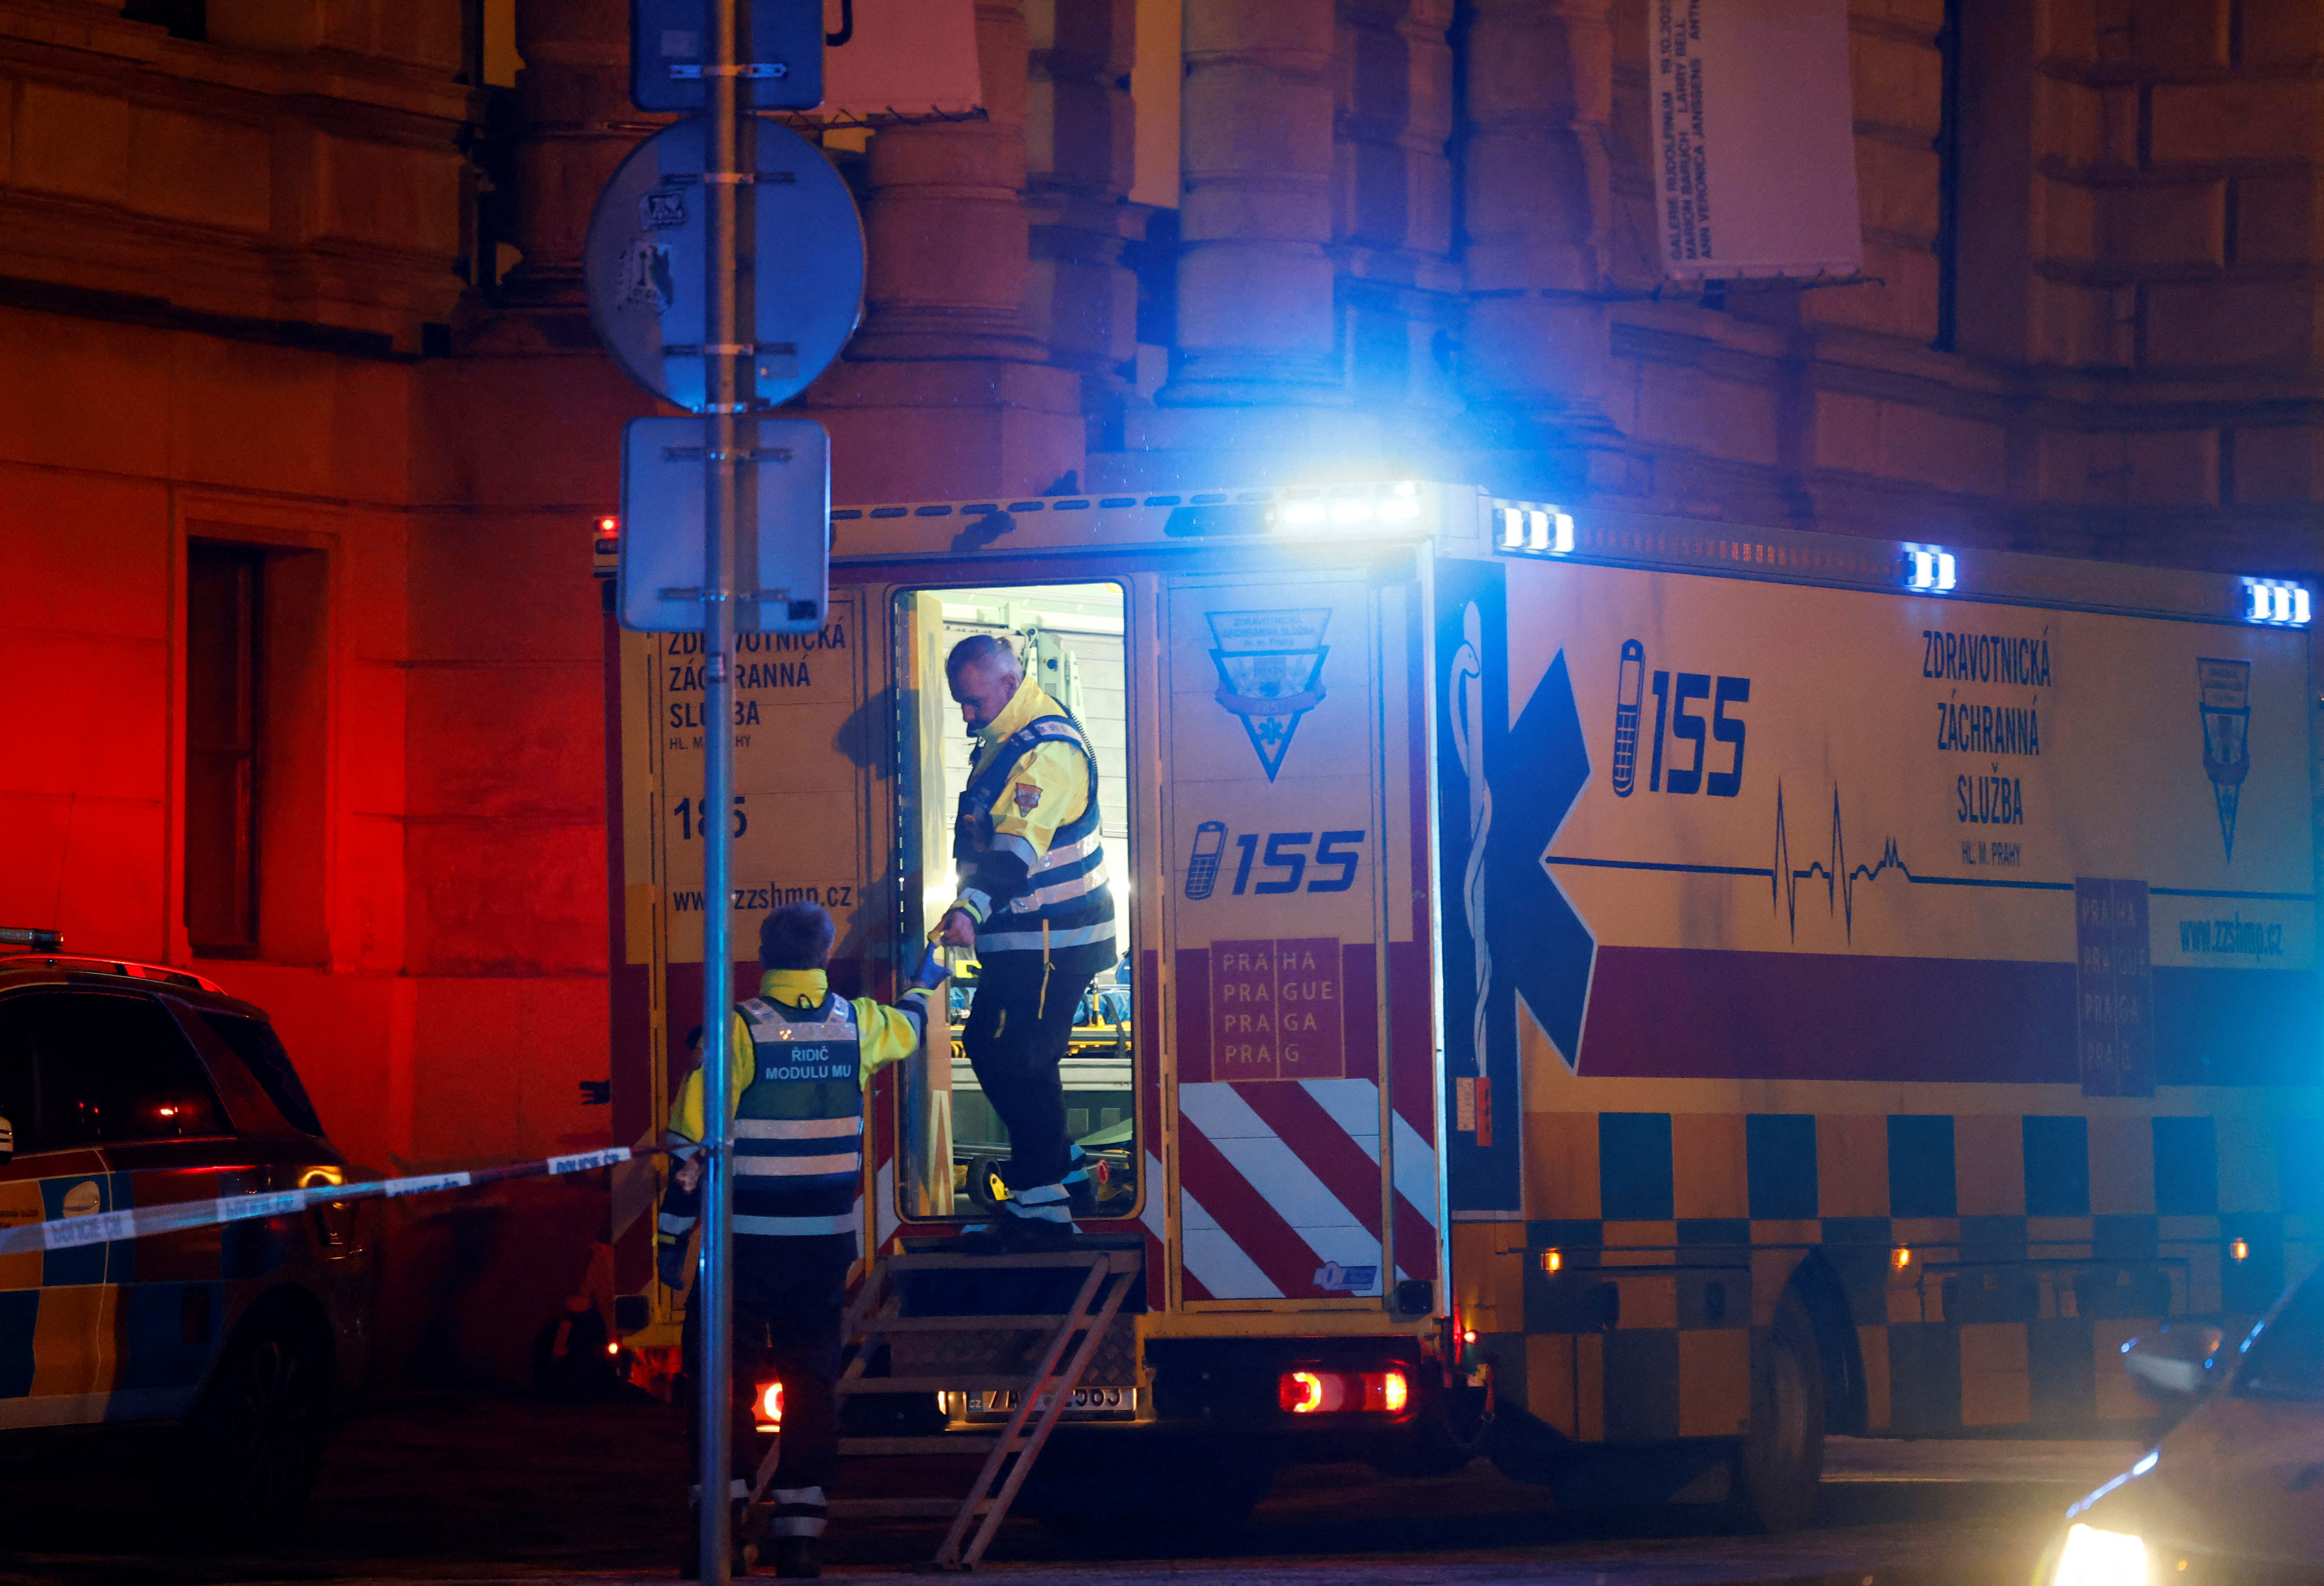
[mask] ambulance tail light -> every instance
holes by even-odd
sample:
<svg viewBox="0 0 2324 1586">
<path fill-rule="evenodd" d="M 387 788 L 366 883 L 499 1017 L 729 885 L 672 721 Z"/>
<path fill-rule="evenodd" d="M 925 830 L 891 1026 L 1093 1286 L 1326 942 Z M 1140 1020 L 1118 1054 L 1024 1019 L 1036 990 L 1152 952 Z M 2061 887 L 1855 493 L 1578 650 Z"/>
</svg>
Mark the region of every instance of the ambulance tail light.
<svg viewBox="0 0 2324 1586">
<path fill-rule="evenodd" d="M 784 1388 L 780 1380 L 769 1380 L 756 1384 L 753 1400 L 753 1418 L 755 1428 L 761 1434 L 779 1433 L 783 1415 Z"/>
<path fill-rule="evenodd" d="M 595 518 L 593 537 L 593 569 L 596 577 L 608 578 L 617 576 L 620 544 L 621 520 L 617 515 L 604 514 Z"/>
<path fill-rule="evenodd" d="M 1283 1411 L 1296 1415 L 1365 1413 L 1398 1415 L 1406 1411 L 1411 1401 L 1410 1379 L 1402 1369 L 1391 1369 L 1370 1372 L 1353 1372 L 1301 1369 L 1283 1373 L 1279 1382 L 1278 1405 Z"/>
</svg>

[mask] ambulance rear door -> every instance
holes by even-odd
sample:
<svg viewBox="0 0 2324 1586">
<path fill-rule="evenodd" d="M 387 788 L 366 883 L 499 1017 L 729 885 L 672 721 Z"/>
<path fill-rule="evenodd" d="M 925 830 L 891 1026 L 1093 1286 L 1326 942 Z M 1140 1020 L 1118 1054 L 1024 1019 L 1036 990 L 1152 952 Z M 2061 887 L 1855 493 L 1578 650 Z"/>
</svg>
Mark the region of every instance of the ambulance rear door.
<svg viewBox="0 0 2324 1586">
<path fill-rule="evenodd" d="M 1418 635 L 1410 574 L 1272 559 L 1248 571 L 1173 574 L 1163 585 L 1165 923 L 1172 974 L 1171 1300 L 1187 1308 L 1431 1312 L 1440 1263 L 1424 875 L 1416 870 L 1411 838 L 1425 798 L 1414 773 Z"/>
</svg>

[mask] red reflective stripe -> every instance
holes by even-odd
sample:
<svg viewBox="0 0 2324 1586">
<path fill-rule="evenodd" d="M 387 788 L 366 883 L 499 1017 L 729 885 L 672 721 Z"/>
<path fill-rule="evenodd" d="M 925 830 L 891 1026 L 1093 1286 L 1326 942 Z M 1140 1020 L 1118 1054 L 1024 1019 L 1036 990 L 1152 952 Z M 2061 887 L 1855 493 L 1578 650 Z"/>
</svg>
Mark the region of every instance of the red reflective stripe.
<svg viewBox="0 0 2324 1586">
<path fill-rule="evenodd" d="M 1313 1279 L 1322 1259 L 1230 1160 L 1182 1113 L 1180 1120 L 1180 1161 L 1182 1183 L 1239 1248 L 1287 1296 L 1301 1297 L 1319 1295 Z"/>
<path fill-rule="evenodd" d="M 1293 1149 L 1369 1233 L 1379 1236 L 1379 1188 L 1386 1173 L 1303 1087 L 1296 1083 L 1254 1083 L 1233 1087 L 1259 1117 Z M 1435 1234 L 1423 1215 L 1399 1193 L 1394 1197 L 1394 1264 L 1410 1277 L 1433 1277 L 1435 1272 Z"/>
<path fill-rule="evenodd" d="M 1316 1176 L 1360 1226 L 1377 1239 L 1380 1231 L 1381 1168 L 1302 1086 L 1294 1082 L 1234 1083 L 1232 1090 Z"/>
</svg>

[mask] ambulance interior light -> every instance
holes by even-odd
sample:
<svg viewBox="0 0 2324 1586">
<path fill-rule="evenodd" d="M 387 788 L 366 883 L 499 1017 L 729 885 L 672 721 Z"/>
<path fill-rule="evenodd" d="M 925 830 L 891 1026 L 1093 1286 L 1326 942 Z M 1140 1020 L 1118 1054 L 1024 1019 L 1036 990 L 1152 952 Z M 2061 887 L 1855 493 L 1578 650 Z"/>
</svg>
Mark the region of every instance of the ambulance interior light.
<svg viewBox="0 0 2324 1586">
<path fill-rule="evenodd" d="M 780 1380 L 770 1380 L 757 1384 L 753 1402 L 753 1419 L 755 1429 L 761 1433 L 779 1432 L 783 1416 L 784 1389 Z"/>
<path fill-rule="evenodd" d="M 2310 591 L 2303 586 L 2279 580 L 2246 577 L 2244 581 L 2247 606 L 2244 614 L 2250 622 L 2270 625 L 2299 627 L 2310 624 L 2312 601 Z"/>
</svg>

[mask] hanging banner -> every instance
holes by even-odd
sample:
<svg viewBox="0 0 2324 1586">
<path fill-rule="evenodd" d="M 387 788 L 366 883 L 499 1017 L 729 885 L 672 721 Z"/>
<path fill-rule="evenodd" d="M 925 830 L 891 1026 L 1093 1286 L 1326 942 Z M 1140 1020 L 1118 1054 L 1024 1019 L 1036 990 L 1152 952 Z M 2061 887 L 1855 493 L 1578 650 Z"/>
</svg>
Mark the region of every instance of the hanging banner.
<svg viewBox="0 0 2324 1586">
<path fill-rule="evenodd" d="M 1847 0 L 1651 0 L 1647 17 L 1657 228 L 1665 275 L 1683 280 L 1850 275 L 1860 271 L 1862 255 L 1849 62 Z"/>
</svg>

